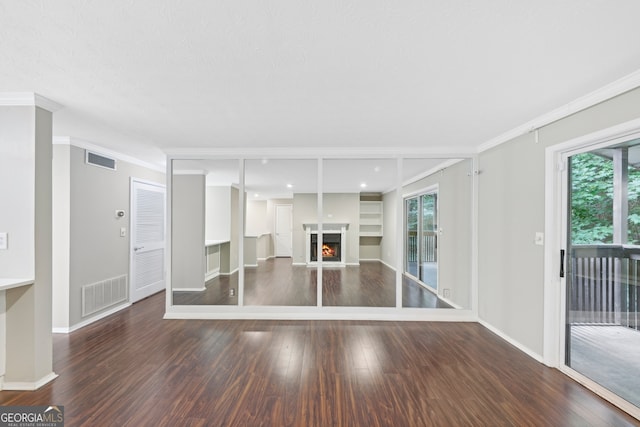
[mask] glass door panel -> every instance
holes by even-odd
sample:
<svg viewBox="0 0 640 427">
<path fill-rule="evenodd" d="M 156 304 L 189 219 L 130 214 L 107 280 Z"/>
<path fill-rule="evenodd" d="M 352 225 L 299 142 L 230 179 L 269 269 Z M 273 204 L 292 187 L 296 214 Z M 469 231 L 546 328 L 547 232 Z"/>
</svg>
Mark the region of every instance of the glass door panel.
<svg viewBox="0 0 640 427">
<path fill-rule="evenodd" d="M 420 280 L 433 289 L 437 289 L 438 278 L 437 261 L 437 195 L 434 193 L 420 196 L 421 206 L 421 216 L 420 249 Z"/>
<path fill-rule="evenodd" d="M 405 244 L 406 257 L 405 255 L 406 264 L 405 268 L 407 273 L 412 276 L 418 278 L 418 241 L 419 219 L 418 211 L 419 205 L 419 201 L 418 197 L 406 199 L 405 204 L 406 235 Z"/>
<path fill-rule="evenodd" d="M 635 212 L 640 205 L 640 171 L 632 161 L 640 152 L 632 142 L 571 156 L 568 163 L 568 225 L 566 307 L 566 336 L 565 359 L 566 365 L 635 405 L 640 407 L 640 361 L 637 356 L 640 352 L 640 328 L 638 322 L 639 303 L 638 292 L 640 253 L 635 231 L 640 217 Z"/>
</svg>

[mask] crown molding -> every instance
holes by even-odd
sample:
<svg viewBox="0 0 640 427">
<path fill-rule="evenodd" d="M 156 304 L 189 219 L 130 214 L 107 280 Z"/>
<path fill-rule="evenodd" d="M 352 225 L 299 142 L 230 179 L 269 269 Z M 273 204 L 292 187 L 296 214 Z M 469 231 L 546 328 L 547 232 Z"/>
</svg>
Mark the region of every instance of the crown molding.
<svg viewBox="0 0 640 427">
<path fill-rule="evenodd" d="M 195 170 L 187 169 L 183 169 L 181 170 L 175 170 L 173 171 L 173 175 L 202 175 L 207 176 L 208 172 L 204 170 L 194 169 Z"/>
<path fill-rule="evenodd" d="M 54 136 L 52 141 L 54 145 L 67 145 L 89 150 L 106 156 L 115 158 L 119 160 L 159 172 L 166 174 L 166 168 L 162 165 L 158 165 L 146 162 L 136 158 L 95 144 L 81 139 L 67 136 Z"/>
<path fill-rule="evenodd" d="M 565 105 L 540 116 L 485 142 L 478 147 L 478 153 L 485 151 L 507 142 L 527 133 L 537 130 L 552 123 L 584 110 L 636 88 L 640 87 L 640 70 L 636 71 L 600 88 Z"/>
<path fill-rule="evenodd" d="M 192 159 L 221 158 L 244 159 L 286 159 L 317 158 L 327 159 L 398 158 L 442 158 L 443 160 L 453 158 L 457 159 L 473 157 L 477 152 L 476 148 L 470 147 L 388 147 L 340 147 L 325 146 L 321 147 L 241 147 L 201 148 L 183 148 L 177 147 L 167 148 L 163 150 L 166 155 L 173 159 Z"/>
<path fill-rule="evenodd" d="M 63 106 L 45 97 L 33 92 L 0 92 L 0 106 L 34 106 L 39 107 L 51 112 L 57 111 L 63 108 Z"/>
</svg>

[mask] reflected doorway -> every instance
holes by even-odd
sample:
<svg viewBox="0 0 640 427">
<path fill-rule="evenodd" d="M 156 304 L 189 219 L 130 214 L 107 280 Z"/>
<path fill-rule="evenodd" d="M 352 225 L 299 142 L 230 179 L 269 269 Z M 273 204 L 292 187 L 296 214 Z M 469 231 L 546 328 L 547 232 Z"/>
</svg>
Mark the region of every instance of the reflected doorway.
<svg viewBox="0 0 640 427">
<path fill-rule="evenodd" d="M 437 228 L 437 192 L 436 190 L 405 199 L 405 273 L 412 278 L 417 280 L 420 284 L 427 287 L 437 293 L 438 287 L 438 253 Z"/>
</svg>

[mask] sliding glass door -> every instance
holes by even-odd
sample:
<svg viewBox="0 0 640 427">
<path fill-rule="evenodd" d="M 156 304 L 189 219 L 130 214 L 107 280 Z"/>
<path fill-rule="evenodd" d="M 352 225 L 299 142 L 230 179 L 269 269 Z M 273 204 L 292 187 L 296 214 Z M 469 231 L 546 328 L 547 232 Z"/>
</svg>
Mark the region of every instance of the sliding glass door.
<svg viewBox="0 0 640 427">
<path fill-rule="evenodd" d="M 568 242 L 567 246 L 566 333 L 565 364 L 636 406 L 640 406 L 640 362 L 637 356 L 640 352 L 640 300 L 638 290 L 640 282 L 640 171 L 638 160 L 640 156 L 640 141 L 636 140 L 613 146 L 572 155 L 568 162 Z"/>
<path fill-rule="evenodd" d="M 437 264 L 437 192 L 430 192 L 405 199 L 405 273 L 411 276 L 432 289 L 437 290 L 438 277 Z"/>
</svg>

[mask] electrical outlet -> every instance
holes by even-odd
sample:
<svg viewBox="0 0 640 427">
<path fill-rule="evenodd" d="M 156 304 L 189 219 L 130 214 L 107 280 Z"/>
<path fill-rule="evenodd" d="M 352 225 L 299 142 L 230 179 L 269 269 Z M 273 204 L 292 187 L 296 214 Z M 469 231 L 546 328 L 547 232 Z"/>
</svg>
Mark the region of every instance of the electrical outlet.
<svg viewBox="0 0 640 427">
<path fill-rule="evenodd" d="M 120 230 L 120 237 L 126 237 L 126 227 L 121 227 Z"/>
<path fill-rule="evenodd" d="M 544 233 L 542 232 L 536 232 L 534 238 L 534 243 L 537 245 L 544 245 Z"/>
<path fill-rule="evenodd" d="M 443 289 L 443 295 L 445 298 L 449 298 L 451 295 L 451 290 L 447 288 Z"/>
<path fill-rule="evenodd" d="M 0 250 L 4 250 L 8 249 L 8 233 L 6 232 L 0 232 Z"/>
</svg>

